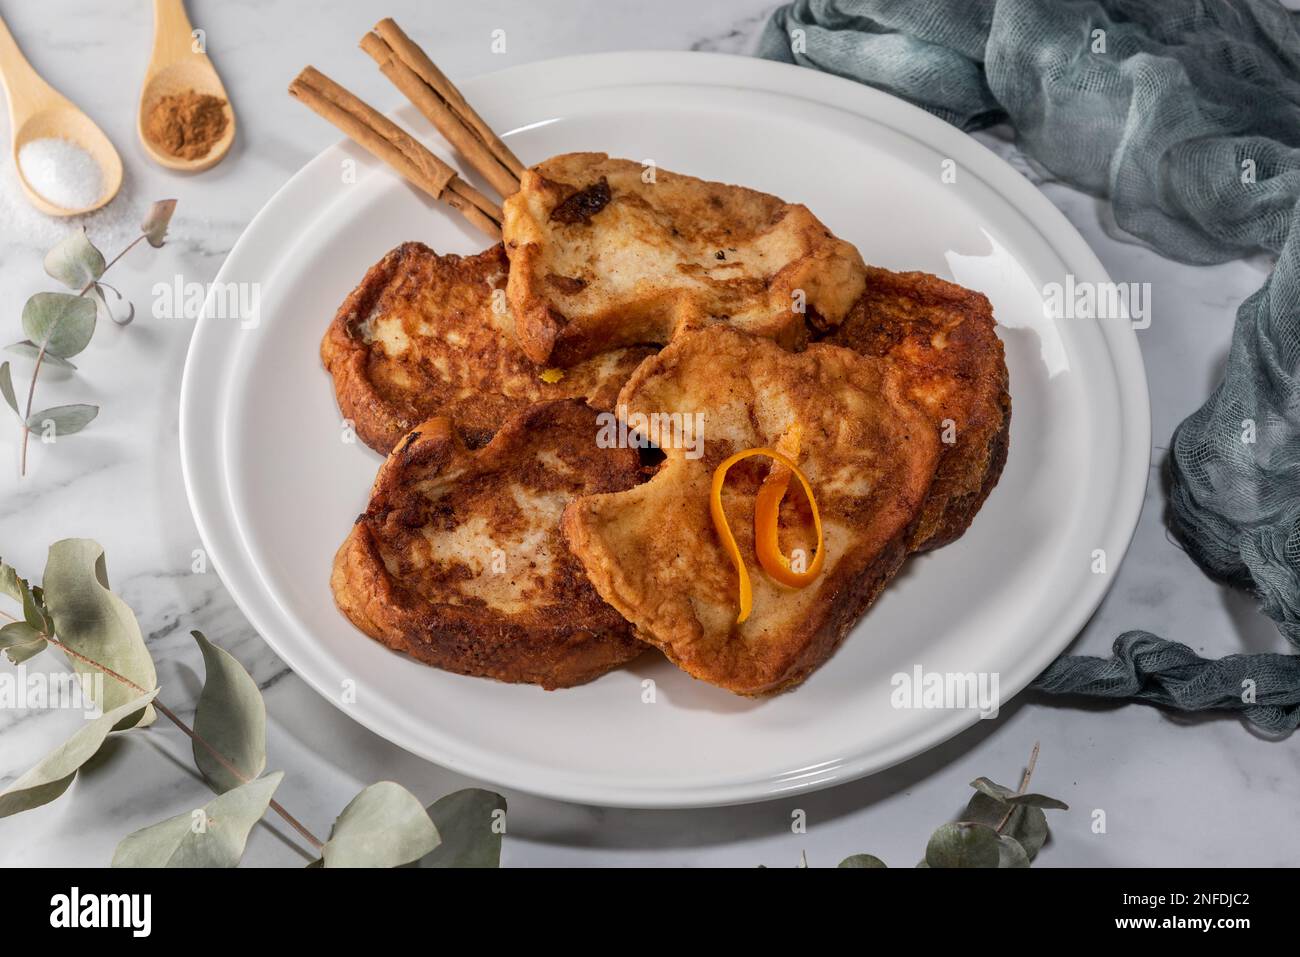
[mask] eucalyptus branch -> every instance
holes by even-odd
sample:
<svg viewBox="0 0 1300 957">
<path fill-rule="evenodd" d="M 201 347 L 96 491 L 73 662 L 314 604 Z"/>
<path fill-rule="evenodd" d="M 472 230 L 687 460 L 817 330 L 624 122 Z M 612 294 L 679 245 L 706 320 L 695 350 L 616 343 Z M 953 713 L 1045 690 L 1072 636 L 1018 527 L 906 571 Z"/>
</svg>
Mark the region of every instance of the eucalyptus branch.
<svg viewBox="0 0 1300 957">
<path fill-rule="evenodd" d="M 114 321 L 126 324 L 134 313 L 134 306 L 123 320 L 115 316 L 103 291 L 102 276 L 144 239 L 155 247 L 161 246 L 175 205 L 175 200 L 165 200 L 152 204 L 137 236 L 107 262 L 82 229 L 73 232 L 45 256 L 45 271 L 75 293 L 38 293 L 29 299 L 23 310 L 23 326 L 29 338 L 11 347 L 25 354 L 34 354 L 34 366 L 27 391 L 25 405 L 20 412 L 14 393 L 8 363 L 0 365 L 0 383 L 6 400 L 21 421 L 20 475 L 26 476 L 26 472 L 36 388 L 42 369 L 52 361 L 67 364 L 66 360 L 86 347 L 94 331 L 96 315 L 101 305 Z M 90 422 L 98 412 L 98 407 L 81 404 L 61 406 L 47 410 L 57 436 L 72 434 Z M 98 301 L 86 310 L 87 296 L 93 293 Z"/>
<path fill-rule="evenodd" d="M 156 697 L 151 704 L 190 738 L 210 753 L 218 763 L 243 783 L 247 783 L 252 780 Z M 140 694 L 146 694 L 149 690 L 106 666 L 76 651 L 49 634 L 44 634 L 44 638 L 50 645 L 59 649 L 70 657 L 98 670 Z M 323 843 L 281 805 L 272 798 L 268 805 L 318 851 L 323 847 Z"/>
<path fill-rule="evenodd" d="M 501 795 L 474 787 L 453 792 L 428 805 L 397 783 L 384 780 L 363 788 L 340 812 L 324 843 L 273 798 L 285 772 L 266 772 L 266 706 L 256 682 L 240 662 L 197 630 L 191 632 L 204 658 L 205 680 L 192 718 L 187 722 L 160 701 L 156 668 L 136 618 L 127 604 L 109 589 L 103 547 L 90 539 L 64 539 L 51 544 L 40 588 L 35 587 L 0 560 L 0 592 L 22 605 L 21 618 L 1 610 L 0 649 L 17 665 L 51 646 L 63 652 L 78 672 L 96 677 L 94 700 L 103 707 L 64 742 L 0 792 L 0 819 L 55 801 L 116 728 L 151 704 L 191 740 L 194 763 L 217 795 L 204 806 L 134 831 L 119 842 L 111 862 L 113 867 L 237 866 L 253 829 L 273 810 L 315 851 L 312 867 L 419 867 L 499 866 L 507 803 Z M 70 254 L 87 244 L 79 234 L 45 264 L 52 275 L 66 279 Z M 0 363 L 0 397 L 17 411 L 6 364 Z M 49 352 L 59 358 L 62 345 L 73 351 L 89 340 L 84 327 L 77 336 L 64 333 L 61 346 Z M 218 840 L 206 840 L 207 828 L 193 829 L 193 822 L 221 821 Z M 99 676 L 110 676 L 117 684 L 105 687 Z M 35 332 L 25 346 L 34 353 Z M 111 668 L 95 658 L 112 659 Z"/>
<path fill-rule="evenodd" d="M 1016 791 L 1001 785 L 984 776 L 970 782 L 975 791 L 961 816 L 955 821 L 940 825 L 932 834 L 927 844 L 924 858 L 918 866 L 928 868 L 1028 868 L 1048 838 L 1049 830 L 1044 810 L 1069 810 L 1068 805 L 1058 799 L 1028 791 L 1040 752 L 1040 745 L 1036 741 Z M 840 867 L 880 868 L 888 865 L 871 854 L 855 854 L 841 861 Z"/>
<path fill-rule="evenodd" d="M 1016 793 L 1022 795 L 1026 793 L 1040 752 L 1040 742 L 1035 742 L 1027 765 L 1023 772 L 1020 784 Z M 1009 821 L 1015 809 L 1014 805 L 1009 807 L 996 829 L 997 833 L 1002 833 Z"/>
<path fill-rule="evenodd" d="M 30 421 L 37 381 L 48 347 L 50 339 L 58 328 L 58 323 L 51 325 L 40 344 L 30 382 L 23 417 L 22 430 L 20 475 L 25 477 L 26 471 L 28 445 L 31 430 Z M 105 273 L 142 240 L 146 238 L 147 233 L 143 231 L 105 265 L 100 277 Z M 77 295 L 83 298 L 97 283 L 98 277 L 86 283 Z"/>
</svg>

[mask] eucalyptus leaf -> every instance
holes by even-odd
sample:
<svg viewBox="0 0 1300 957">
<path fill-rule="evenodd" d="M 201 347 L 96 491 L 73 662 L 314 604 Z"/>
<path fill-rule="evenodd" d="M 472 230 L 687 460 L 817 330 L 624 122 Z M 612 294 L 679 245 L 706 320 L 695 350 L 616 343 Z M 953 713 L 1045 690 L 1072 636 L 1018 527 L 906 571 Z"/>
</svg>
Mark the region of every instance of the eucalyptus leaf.
<svg viewBox="0 0 1300 957">
<path fill-rule="evenodd" d="M 23 592 L 27 585 L 17 574 L 14 568 L 6 563 L 0 561 L 0 592 L 16 601 L 21 603 L 23 599 Z"/>
<path fill-rule="evenodd" d="M 427 810 L 442 842 L 413 866 L 424 868 L 496 868 L 500 866 L 502 834 L 498 824 L 507 807 L 506 799 L 499 794 L 484 789 L 468 788 L 450 793 L 429 806 Z"/>
<path fill-rule="evenodd" d="M 78 654 L 100 664 L 144 688 L 153 688 L 157 683 L 155 668 L 134 615 L 128 605 L 109 590 L 104 552 L 99 543 L 86 539 L 64 539 L 50 546 L 43 582 L 45 606 L 53 621 L 55 633 L 62 643 Z M 104 700 L 100 704 L 106 711 L 134 698 L 139 692 L 110 677 L 102 682 Z M 100 670 L 72 656 L 71 665 L 81 675 L 88 694 L 93 694 L 94 682 L 88 679 Z M 155 720 L 154 710 L 148 707 L 139 723 L 146 726 Z"/>
<path fill-rule="evenodd" d="M 0 627 L 0 648 L 13 664 L 19 664 L 40 653 L 48 646 L 41 631 L 24 621 L 16 621 Z"/>
<path fill-rule="evenodd" d="M 437 829 L 424 808 L 410 792 L 394 782 L 380 782 L 364 789 L 348 804 L 334 824 L 331 835 L 321 851 L 325 867 L 394 867 L 422 858 L 436 847 L 440 840 Z"/>
<path fill-rule="evenodd" d="M 99 279 L 106 269 L 105 257 L 90 241 L 83 226 L 70 234 L 48 252 L 44 260 L 44 268 L 48 275 L 72 289 L 80 291 Z"/>
<path fill-rule="evenodd" d="M 141 226 L 142 231 L 149 244 L 155 248 L 163 246 L 168 227 L 177 203 L 176 199 L 169 199 L 154 202 L 149 209 Z"/>
<path fill-rule="evenodd" d="M 1021 794 L 981 776 L 971 783 L 971 787 L 995 799 L 1007 804 L 1032 806 L 1042 808 L 1061 810 L 1069 810 L 1068 805 L 1057 799 L 1033 792 Z"/>
<path fill-rule="evenodd" d="M 278 771 L 227 791 L 213 799 L 199 811 L 184 813 L 132 833 L 120 842 L 113 856 L 112 866 L 118 868 L 144 867 L 153 868 L 229 868 L 237 865 L 244 851 L 249 833 L 266 812 L 272 797 L 284 775 Z"/>
<path fill-rule="evenodd" d="M 29 340 L 24 340 L 4 347 L 6 351 L 35 361 L 41 353 L 38 346 Z M 61 357 L 54 355 L 47 351 L 41 361 L 43 365 L 49 365 L 69 370 L 77 370 L 75 364 Z"/>
<path fill-rule="evenodd" d="M 867 854 L 854 854 L 844 859 L 838 866 L 840 868 L 869 868 L 876 869 L 887 868 L 887 865 L 879 858 L 873 855 Z"/>
<path fill-rule="evenodd" d="M 43 432 L 48 428 L 47 423 L 52 423 L 54 435 L 58 437 L 77 433 L 97 417 L 99 410 L 97 406 L 85 404 L 71 404 L 49 408 L 32 414 L 27 421 L 28 428 L 36 432 Z"/>
<path fill-rule="evenodd" d="M 213 644 L 200 632 L 193 630 L 192 634 L 202 651 L 206 676 L 194 718 L 194 731 L 244 774 L 243 780 L 257 779 L 266 765 L 266 710 L 261 694 L 256 684 L 239 662 L 227 652 Z M 244 782 L 220 763 L 205 747 L 195 740 L 193 747 L 195 763 L 219 793 L 239 787 Z"/>
<path fill-rule="evenodd" d="M 984 794 L 998 801 L 1005 802 L 1007 798 L 1015 794 L 1015 790 L 996 783 L 985 777 L 979 777 L 970 783 L 971 787 Z"/>
<path fill-rule="evenodd" d="M 152 710 L 148 704 L 158 694 L 156 689 L 132 699 L 84 725 L 65 742 L 0 793 L 0 818 L 5 817 L 43 805 L 54 800 L 67 790 L 80 767 L 96 753 L 108 735 L 120 723 L 129 725 L 135 716 L 146 709 Z"/>
<path fill-rule="evenodd" d="M 1047 839 L 1049 832 L 1047 820 L 1042 809 L 1032 806 L 1017 806 L 1002 833 L 1015 838 L 1022 846 L 1031 861 L 1035 858 Z"/>
<path fill-rule="evenodd" d="M 15 413 L 20 415 L 12 379 L 10 363 L 6 361 L 0 365 L 0 394 Z"/>
<path fill-rule="evenodd" d="M 23 617 L 22 623 L 33 632 L 32 637 L 23 640 L 30 641 L 52 631 L 52 625 L 44 608 L 39 594 L 39 589 L 32 589 L 27 581 L 18 576 L 12 567 L 0 561 L 0 592 L 15 600 L 22 607 Z"/>
<path fill-rule="evenodd" d="M 0 627 L 0 648 L 6 648 L 16 645 L 26 644 L 43 639 L 43 632 L 25 621 L 15 621 Z"/>
<path fill-rule="evenodd" d="M 45 293 L 35 293 L 25 304 L 22 315 L 23 329 L 30 340 L 38 345 L 44 343 L 47 352 L 62 358 L 70 358 L 83 350 L 89 342 L 95 329 L 96 309 L 94 302 L 83 297 L 64 293 Z"/>
<path fill-rule="evenodd" d="M 999 835 L 998 844 L 999 860 L 997 865 L 1000 869 L 1015 868 L 1029 868 L 1030 860 L 1022 845 L 1013 838 L 1006 835 Z"/>
<path fill-rule="evenodd" d="M 4 649 L 4 653 L 14 665 L 21 664 L 45 650 L 48 645 L 47 640 L 39 639 L 25 644 L 16 644 Z"/>
<path fill-rule="evenodd" d="M 1010 811 L 1014 813 L 1016 809 L 1010 807 L 999 799 L 991 797 L 986 792 L 979 792 L 972 796 L 961 818 L 963 822 L 984 824 L 991 827 L 997 828 Z"/>
<path fill-rule="evenodd" d="M 1045 814 L 1041 809 L 1027 805 L 1009 805 L 981 792 L 972 796 L 962 817 L 961 821 L 982 824 L 995 828 L 1002 824 L 1001 833 L 1015 839 L 1021 844 L 1030 860 L 1034 859 L 1048 836 L 1048 827 Z"/>
<path fill-rule="evenodd" d="M 52 630 L 52 624 L 47 615 L 45 610 L 31 589 L 26 586 L 26 582 L 19 582 L 23 593 L 21 598 L 23 608 L 24 622 L 42 635 L 48 635 Z"/>
<path fill-rule="evenodd" d="M 985 825 L 958 823 L 949 823 L 940 826 L 932 835 L 927 845 L 925 859 L 931 868 L 996 868 L 999 863 L 999 836 L 994 829 Z"/>
<path fill-rule="evenodd" d="M 1008 799 L 1008 803 L 1018 806 L 1029 806 L 1042 809 L 1069 810 L 1068 804 L 1057 799 L 1039 793 L 1029 792 L 1022 794 L 1017 794 Z"/>
</svg>

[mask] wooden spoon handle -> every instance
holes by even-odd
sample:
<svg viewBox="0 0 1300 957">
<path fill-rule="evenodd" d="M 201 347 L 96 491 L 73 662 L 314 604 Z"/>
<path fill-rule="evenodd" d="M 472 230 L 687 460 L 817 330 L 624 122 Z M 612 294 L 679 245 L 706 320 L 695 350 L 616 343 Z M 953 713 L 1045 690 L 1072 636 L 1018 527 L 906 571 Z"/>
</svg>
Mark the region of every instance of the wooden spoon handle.
<svg viewBox="0 0 1300 957">
<path fill-rule="evenodd" d="M 25 58 L 4 21 L 0 17 L 0 78 L 7 92 L 12 136 L 16 136 L 22 121 L 42 106 L 61 98 L 39 75 Z"/>
<path fill-rule="evenodd" d="M 155 67 L 180 61 L 195 55 L 192 24 L 187 15 L 183 0 L 154 0 L 154 34 L 152 63 Z"/>
</svg>

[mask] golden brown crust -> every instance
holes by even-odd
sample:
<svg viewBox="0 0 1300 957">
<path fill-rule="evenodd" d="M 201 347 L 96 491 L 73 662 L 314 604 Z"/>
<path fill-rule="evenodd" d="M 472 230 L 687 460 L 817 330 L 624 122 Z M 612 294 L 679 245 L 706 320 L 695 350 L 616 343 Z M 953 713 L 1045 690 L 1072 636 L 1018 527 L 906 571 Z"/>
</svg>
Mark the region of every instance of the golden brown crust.
<svg viewBox="0 0 1300 957">
<path fill-rule="evenodd" d="M 469 451 L 446 417 L 423 423 L 399 443 L 379 471 L 368 506 L 336 555 L 330 583 L 339 608 L 364 632 L 387 646 L 447 671 L 556 688 L 584 683 L 636 657 L 644 649 L 627 622 L 600 598 L 562 540 L 559 523 L 564 506 L 575 494 L 616 492 L 630 487 L 638 480 L 639 460 L 634 450 L 596 447 L 597 415 L 577 399 L 537 403 L 507 421 L 483 449 Z"/>
<path fill-rule="evenodd" d="M 534 360 L 567 367 L 611 346 L 666 342 L 686 323 L 718 320 L 792 348 L 802 346 L 807 336 L 803 312 L 821 329 L 839 323 L 863 288 L 863 263 L 855 248 L 837 238 L 805 207 L 752 190 L 654 169 L 651 183 L 642 164 L 596 152 L 558 155 L 524 172 L 520 191 L 503 203 L 503 232 L 511 262 L 508 292 L 522 349 Z"/>
<path fill-rule="evenodd" d="M 633 415 L 661 412 L 704 413 L 702 458 L 688 458 L 689 448 L 666 447 L 664 464 L 651 480 L 624 492 L 578 496 L 566 509 L 562 528 L 600 595 L 636 625 L 640 634 L 691 675 L 743 695 L 763 694 L 795 685 L 826 660 L 902 563 L 939 459 L 939 441 L 926 415 L 904 395 L 902 379 L 891 359 L 867 358 L 837 346 L 817 345 L 793 354 L 770 342 L 715 324 L 681 333 L 660 354 L 643 362 L 621 393 L 617 412 L 631 423 Z M 753 584 L 753 613 L 745 623 L 736 625 L 738 577 L 714 530 L 709 511 L 710 480 L 719 462 L 737 450 L 786 445 L 796 429 L 799 435 L 799 463 L 814 489 L 825 532 L 826 559 L 823 572 L 808 588 L 792 589 L 774 582 L 758 566 L 754 550 L 754 497 L 771 464 L 765 459 L 748 459 L 731 468 L 722 502 Z M 787 555 L 798 549 L 811 558 L 814 544 L 808 507 L 797 490 L 787 495 L 781 510 L 781 546 Z"/>
<path fill-rule="evenodd" d="M 893 358 L 905 375 L 907 394 L 926 410 L 944 443 L 939 468 L 911 543 L 914 550 L 929 550 L 949 543 L 964 533 L 999 478 L 1007 457 L 1011 409 L 1007 368 L 990 303 L 985 296 L 926 273 L 893 271 L 867 266 L 867 288 L 842 325 L 821 340 L 850 348 L 862 355 Z"/>
<path fill-rule="evenodd" d="M 397 247 L 374 266 L 340 307 L 321 344 L 321 359 L 333 378 L 340 408 L 367 446 L 386 454 L 413 426 L 436 415 L 448 416 L 471 447 L 483 446 L 505 419 L 537 401 L 570 397 L 586 398 L 595 408 L 608 409 L 628 375 L 652 349 L 609 350 L 566 372 L 557 383 L 542 381 L 541 370 L 524 355 L 515 340 L 513 323 L 503 297 L 509 263 L 500 244 L 473 256 L 440 255 L 414 241 Z"/>
</svg>

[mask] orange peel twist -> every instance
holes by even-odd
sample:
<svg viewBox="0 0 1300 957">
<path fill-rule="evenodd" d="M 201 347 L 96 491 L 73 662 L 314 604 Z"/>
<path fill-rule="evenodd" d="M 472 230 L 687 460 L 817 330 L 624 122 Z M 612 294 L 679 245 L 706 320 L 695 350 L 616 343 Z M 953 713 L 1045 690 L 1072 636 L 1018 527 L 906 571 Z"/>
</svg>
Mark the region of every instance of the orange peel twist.
<svg viewBox="0 0 1300 957">
<path fill-rule="evenodd" d="M 743 623 L 752 611 L 752 586 L 748 571 L 724 512 L 721 495 L 727 473 L 734 464 L 750 457 L 763 456 L 773 459 L 780 467 L 768 474 L 755 498 L 755 552 L 761 566 L 771 578 L 790 587 L 801 588 L 811 584 L 821 572 L 824 562 L 824 537 L 819 511 L 810 483 L 792 459 L 772 448 L 760 447 L 737 452 L 724 460 L 714 471 L 710 494 L 710 511 L 713 523 L 725 550 L 735 566 L 739 580 L 739 610 L 737 624 Z M 805 572 L 796 571 L 787 557 L 781 552 L 778 535 L 780 505 L 788 489 L 791 474 L 797 478 L 810 505 L 816 538 L 816 554 Z"/>
</svg>

